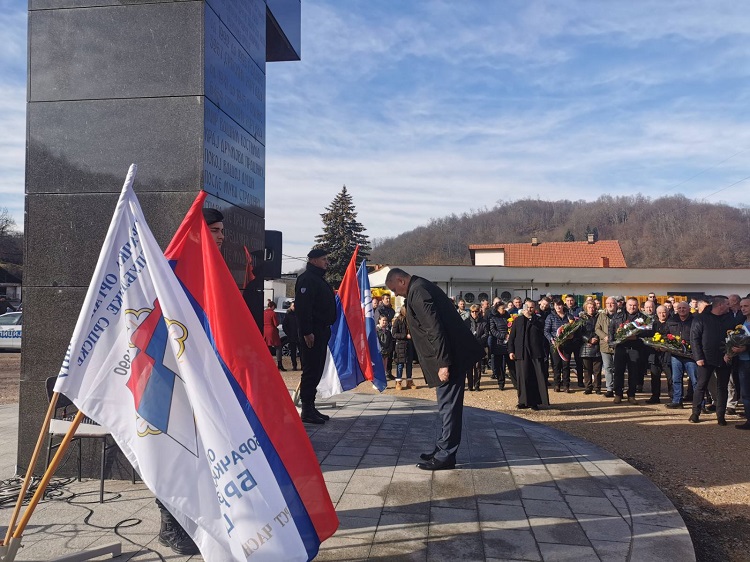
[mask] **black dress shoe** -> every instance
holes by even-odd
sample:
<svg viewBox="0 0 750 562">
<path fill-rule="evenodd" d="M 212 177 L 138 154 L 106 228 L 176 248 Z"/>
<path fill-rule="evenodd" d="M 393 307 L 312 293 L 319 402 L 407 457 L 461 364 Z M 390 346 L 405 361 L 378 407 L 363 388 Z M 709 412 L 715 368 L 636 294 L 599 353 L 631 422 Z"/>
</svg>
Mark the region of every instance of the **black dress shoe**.
<svg viewBox="0 0 750 562">
<path fill-rule="evenodd" d="M 736 409 L 734 408 L 727 408 L 726 413 L 728 415 L 736 415 Z"/>
<path fill-rule="evenodd" d="M 420 459 L 424 461 L 429 461 L 433 459 L 435 454 L 440 450 L 436 448 L 430 453 L 424 453 L 420 454 Z"/>
<path fill-rule="evenodd" d="M 652 395 L 652 397 L 647 400 L 646 399 L 646 404 L 659 404 L 660 402 L 660 398 L 658 397 L 653 397 Z"/>
<path fill-rule="evenodd" d="M 529 407 L 525 404 L 517 404 L 516 408 L 519 409 L 526 409 Z"/>
<path fill-rule="evenodd" d="M 613 398 L 614 396 L 614 392 L 612 391 L 607 391 L 604 396 L 607 398 Z"/>
<path fill-rule="evenodd" d="M 735 429 L 744 430 L 750 430 L 750 422 L 746 422 L 746 423 L 738 425 L 735 426 Z"/>
<path fill-rule="evenodd" d="M 677 403 L 671 402 L 665 405 L 665 407 L 669 409 L 681 409 L 684 407 L 682 403 Z"/>
<path fill-rule="evenodd" d="M 696 414 L 692 414 L 689 418 L 689 422 L 694 423 L 699 423 L 700 421 L 699 416 Z"/>
<path fill-rule="evenodd" d="M 727 424 L 727 423 L 724 417 L 718 417 L 717 420 L 718 425 L 722 426 L 726 426 Z"/>
<path fill-rule="evenodd" d="M 314 414 L 321 418 L 325 421 L 328 421 L 330 418 L 330 416 L 324 414 L 319 411 L 315 408 L 313 406 L 313 410 Z"/>
<path fill-rule="evenodd" d="M 431 459 L 431 460 L 424 462 L 417 463 L 417 467 L 423 470 L 433 471 L 455 469 L 455 460 L 449 459 L 451 460 L 440 461 L 434 458 Z"/>
</svg>

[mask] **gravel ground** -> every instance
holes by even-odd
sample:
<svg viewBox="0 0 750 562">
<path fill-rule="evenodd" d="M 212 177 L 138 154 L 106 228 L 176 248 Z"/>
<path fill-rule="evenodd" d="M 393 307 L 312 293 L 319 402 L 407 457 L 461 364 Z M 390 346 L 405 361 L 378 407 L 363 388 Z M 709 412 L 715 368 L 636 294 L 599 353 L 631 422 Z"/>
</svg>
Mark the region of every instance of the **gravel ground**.
<svg viewBox="0 0 750 562">
<path fill-rule="evenodd" d="M 733 426 L 745 420 L 736 416 L 728 416 L 729 426 L 718 427 L 714 415 L 702 416 L 703 422 L 697 425 L 688 423 L 689 410 L 666 410 L 663 405 L 647 405 L 643 403 L 649 394 L 639 395 L 640 405 L 613 405 L 612 400 L 594 394 L 586 395 L 577 387 L 572 394 L 550 393 L 551 408 L 538 411 L 516 410 L 516 394 L 509 381 L 504 392 L 499 391 L 494 381 L 484 375 L 481 392 L 466 392 L 465 405 L 516 415 L 554 427 L 595 443 L 633 465 L 662 489 L 679 510 L 691 534 L 699 562 L 750 562 L 750 468 L 749 455 L 750 432 L 735 431 Z M 0 404 L 17 402 L 21 355 L 17 353 L 0 353 Z M 435 400 L 435 391 L 426 387 L 419 368 L 414 366 L 414 379 L 418 386 L 416 390 L 396 391 L 392 381 L 385 393 Z M 288 371 L 282 374 L 289 388 L 295 388 L 299 381 L 299 372 Z M 363 383 L 356 391 L 368 394 L 377 392 Z M 286 368 L 291 369 L 289 359 L 285 358 Z"/>
</svg>

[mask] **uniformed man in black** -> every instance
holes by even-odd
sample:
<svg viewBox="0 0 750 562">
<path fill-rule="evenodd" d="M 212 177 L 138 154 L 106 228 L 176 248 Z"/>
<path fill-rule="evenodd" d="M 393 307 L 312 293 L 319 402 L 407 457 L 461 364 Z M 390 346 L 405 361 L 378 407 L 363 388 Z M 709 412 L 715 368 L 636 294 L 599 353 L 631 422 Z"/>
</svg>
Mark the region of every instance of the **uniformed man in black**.
<svg viewBox="0 0 750 562">
<path fill-rule="evenodd" d="M 324 278 L 328 265 L 327 251 L 320 249 L 313 249 L 308 254 L 308 261 L 305 271 L 298 277 L 295 288 L 295 303 L 299 329 L 300 351 L 302 368 L 300 398 L 302 405 L 301 420 L 306 423 L 323 424 L 330 417 L 320 413 L 315 407 L 317 388 L 322 376 L 326 358 L 327 345 L 331 334 L 330 326 L 336 321 L 336 304 L 333 290 Z"/>
</svg>

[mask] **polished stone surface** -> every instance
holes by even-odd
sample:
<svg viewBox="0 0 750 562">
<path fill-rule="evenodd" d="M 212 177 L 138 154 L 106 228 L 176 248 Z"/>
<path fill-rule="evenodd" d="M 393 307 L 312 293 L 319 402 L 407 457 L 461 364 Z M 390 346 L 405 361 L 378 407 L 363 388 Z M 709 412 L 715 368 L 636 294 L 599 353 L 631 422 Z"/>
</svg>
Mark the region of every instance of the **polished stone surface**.
<svg viewBox="0 0 750 562">
<path fill-rule="evenodd" d="M 64 10 L 41 10 L 29 12 L 29 101 L 150 97 L 201 95 L 203 87 L 202 32 L 202 2 L 169 2 L 152 4 L 139 4 Z"/>
<path fill-rule="evenodd" d="M 28 104 L 28 159 L 26 189 L 27 194 L 48 193 L 119 193 L 130 163 L 138 163 L 136 191 L 197 191 L 202 187 L 203 134 L 204 104 L 201 97 L 180 97 L 46 102 Z"/>
<path fill-rule="evenodd" d="M 430 473 L 414 467 L 419 453 L 431 449 L 438 425 L 435 402 L 405 398 L 344 393 L 318 406 L 333 417 L 325 425 L 307 427 L 340 522 L 338 531 L 322 544 L 317 560 L 442 560 L 595 561 L 662 562 L 666 560 L 695 561 L 692 543 L 681 518 L 667 498 L 638 471 L 598 447 L 551 428 L 505 414 L 472 408 L 464 410 L 464 433 L 456 470 Z M 64 483 L 55 500 L 44 501 L 32 518 L 17 560 L 41 560 L 120 540 L 113 531 L 116 524 L 123 543 L 123 555 L 115 560 L 185 560 L 157 543 L 158 515 L 151 495 L 142 484 L 131 485 L 128 481 L 106 481 L 106 503 L 98 504 L 97 480 Z M 595 495 L 563 493 L 561 484 L 573 480 L 588 482 Z M 0 406 L 0 427 L 3 433 L 14 433 L 13 420 Z M 537 484 L 527 484 L 515 475 L 538 473 Z M 8 521 L 9 508 L 0 509 L 0 521 Z"/>
</svg>

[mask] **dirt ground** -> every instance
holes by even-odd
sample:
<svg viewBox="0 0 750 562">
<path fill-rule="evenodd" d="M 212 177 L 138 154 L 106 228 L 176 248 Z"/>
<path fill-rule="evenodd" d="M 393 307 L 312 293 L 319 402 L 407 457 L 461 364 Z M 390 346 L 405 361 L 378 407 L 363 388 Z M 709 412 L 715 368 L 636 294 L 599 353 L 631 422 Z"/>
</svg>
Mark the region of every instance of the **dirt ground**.
<svg viewBox="0 0 750 562">
<path fill-rule="evenodd" d="M 516 394 L 509 381 L 504 392 L 499 391 L 495 382 L 485 374 L 480 392 L 466 392 L 465 405 L 516 415 L 554 427 L 593 442 L 628 462 L 643 473 L 664 491 L 680 512 L 691 534 L 699 562 L 750 562 L 750 433 L 734 430 L 733 426 L 745 421 L 737 416 L 727 416 L 729 426 L 719 427 L 714 415 L 702 416 L 702 423 L 695 425 L 688 422 L 689 410 L 668 410 L 662 405 L 647 405 L 643 402 L 650 394 L 639 395 L 640 405 L 613 405 L 612 400 L 594 394 L 586 395 L 577 387 L 572 394 L 550 392 L 550 408 L 536 412 L 516 409 Z M 21 353 L 0 353 L 0 404 L 17 402 Z M 419 367 L 415 365 L 413 377 L 419 388 L 415 390 L 396 391 L 391 380 L 385 393 L 435 400 L 435 392 L 425 386 Z M 289 370 L 282 374 L 289 388 L 297 387 L 300 373 Z M 356 392 L 376 393 L 371 387 L 363 383 Z M 284 358 L 286 368 L 291 369 L 289 358 Z"/>
</svg>

